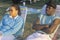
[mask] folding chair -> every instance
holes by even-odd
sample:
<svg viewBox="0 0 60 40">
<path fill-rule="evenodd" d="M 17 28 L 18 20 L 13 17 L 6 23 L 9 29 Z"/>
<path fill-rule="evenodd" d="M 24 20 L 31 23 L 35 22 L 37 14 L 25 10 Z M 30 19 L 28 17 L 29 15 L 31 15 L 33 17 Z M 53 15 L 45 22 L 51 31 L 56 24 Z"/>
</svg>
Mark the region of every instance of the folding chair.
<svg viewBox="0 0 60 40">
<path fill-rule="evenodd" d="M 20 5 L 21 12 L 21 16 L 24 20 L 24 24 L 21 31 L 23 32 L 21 34 L 23 35 L 18 35 L 19 34 L 21 33 L 17 33 L 18 37 L 19 36 L 17 39 L 18 40 L 23 40 L 19 38 L 21 37 L 20 36 L 23 36 L 24 31 L 25 21 L 26 23 L 27 11 L 27 7 L 21 6 Z"/>
<path fill-rule="evenodd" d="M 22 31 L 22 35 L 24 32 L 24 28 L 26 20 L 27 14 L 27 7 L 23 6 L 20 6 L 21 12 L 21 16 L 24 20 L 23 30 Z"/>
<path fill-rule="evenodd" d="M 23 36 L 25 23 L 27 14 L 27 7 L 20 6 L 21 12 L 21 16 L 24 20 L 24 24 L 22 28 L 20 29 L 23 29 L 18 31 L 16 34 L 13 34 L 16 36 L 15 40 L 20 40 L 22 37 Z M 9 14 L 8 9 L 9 11 L 9 7 L 6 11 L 7 11 L 6 14 Z M 6 39 L 8 37 L 3 37 Z M 20 34 L 19 36 L 20 32 L 21 31 L 21 36 Z M 21 37 L 21 38 L 20 39 L 20 37 Z"/>
</svg>

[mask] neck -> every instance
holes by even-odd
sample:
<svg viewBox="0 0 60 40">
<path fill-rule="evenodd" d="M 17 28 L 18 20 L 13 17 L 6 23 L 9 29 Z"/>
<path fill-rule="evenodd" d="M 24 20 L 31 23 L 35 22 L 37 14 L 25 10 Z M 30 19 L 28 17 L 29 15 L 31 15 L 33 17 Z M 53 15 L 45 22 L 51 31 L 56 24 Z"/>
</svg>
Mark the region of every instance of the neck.
<svg viewBox="0 0 60 40">
<path fill-rule="evenodd" d="M 15 18 L 17 16 L 12 16 L 12 18 Z"/>
<path fill-rule="evenodd" d="M 51 14 L 47 14 L 47 16 L 51 16 L 55 14 L 53 13 Z"/>
<path fill-rule="evenodd" d="M 10 15 L 12 18 L 15 18 L 17 15 L 14 16 Z"/>
</svg>

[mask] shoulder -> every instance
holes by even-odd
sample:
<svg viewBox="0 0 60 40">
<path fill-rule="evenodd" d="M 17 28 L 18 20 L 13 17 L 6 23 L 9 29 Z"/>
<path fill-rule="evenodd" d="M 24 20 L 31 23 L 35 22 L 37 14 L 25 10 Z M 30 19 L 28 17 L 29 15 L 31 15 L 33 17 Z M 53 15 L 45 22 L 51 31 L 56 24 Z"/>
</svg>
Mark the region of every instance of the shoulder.
<svg viewBox="0 0 60 40">
<path fill-rule="evenodd" d="M 8 18 L 9 16 L 9 14 L 6 14 L 2 17 L 4 18 Z"/>
<path fill-rule="evenodd" d="M 56 22 L 54 23 L 59 23 L 60 25 L 60 16 L 55 16 L 54 21 Z"/>
<path fill-rule="evenodd" d="M 20 16 L 18 16 L 18 18 L 23 20 L 24 19 Z"/>
<path fill-rule="evenodd" d="M 41 14 L 41 12 L 38 16 L 38 18 L 42 18 L 45 14 Z"/>
<path fill-rule="evenodd" d="M 18 16 L 18 20 L 20 21 L 24 21 L 24 19 L 20 16 Z"/>
<path fill-rule="evenodd" d="M 56 19 L 60 19 L 60 16 L 56 16 L 55 15 L 54 20 Z"/>
</svg>

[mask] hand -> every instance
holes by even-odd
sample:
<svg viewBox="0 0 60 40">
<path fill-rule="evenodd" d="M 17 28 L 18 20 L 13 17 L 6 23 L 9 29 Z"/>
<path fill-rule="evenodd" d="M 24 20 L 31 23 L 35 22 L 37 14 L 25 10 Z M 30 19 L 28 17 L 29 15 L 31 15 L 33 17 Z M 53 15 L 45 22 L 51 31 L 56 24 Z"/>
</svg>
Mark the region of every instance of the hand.
<svg viewBox="0 0 60 40">
<path fill-rule="evenodd" d="M 44 26 L 47 28 L 50 26 L 48 25 Z"/>
</svg>

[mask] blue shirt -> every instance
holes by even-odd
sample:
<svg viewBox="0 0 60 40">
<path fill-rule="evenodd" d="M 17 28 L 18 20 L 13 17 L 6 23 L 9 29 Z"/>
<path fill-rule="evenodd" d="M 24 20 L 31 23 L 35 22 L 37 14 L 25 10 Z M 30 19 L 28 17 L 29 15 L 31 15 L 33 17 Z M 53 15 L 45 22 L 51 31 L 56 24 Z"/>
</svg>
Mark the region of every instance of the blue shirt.
<svg viewBox="0 0 60 40">
<path fill-rule="evenodd" d="M 46 14 L 41 14 L 37 17 L 40 19 L 40 24 L 50 24 L 48 25 L 52 24 L 55 19 L 60 19 L 60 17 L 55 15 L 55 14 L 51 16 L 47 16 Z"/>
<path fill-rule="evenodd" d="M 6 36 L 5 35 L 13 35 L 13 34 L 16 34 L 20 30 L 20 33 L 21 33 L 23 28 L 22 28 L 24 24 L 24 21 L 23 18 L 21 16 L 18 16 L 15 18 L 11 18 L 10 15 L 7 14 L 7 15 L 6 15 L 3 17 L 2 21 L 0 22 L 0 30 L 2 32 L 2 35 Z M 21 35 L 21 34 L 20 34 Z"/>
<path fill-rule="evenodd" d="M 54 23 L 52 22 L 56 19 L 60 19 L 60 17 L 55 15 L 55 14 L 51 16 L 47 16 L 46 14 L 40 14 L 38 17 L 40 21 L 40 24 L 45 24 L 50 25 Z M 44 30 L 46 30 L 47 29 L 45 28 L 41 30 L 39 30 L 37 31 L 40 32 L 42 31 L 44 34 Z M 58 25 L 57 24 L 57 26 L 58 26 Z"/>
</svg>

